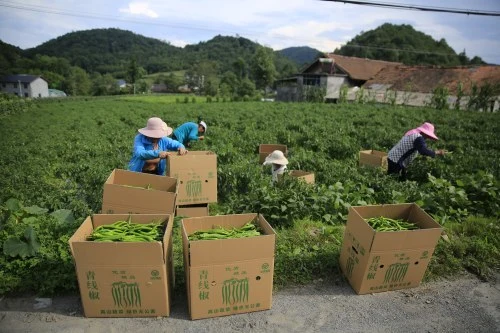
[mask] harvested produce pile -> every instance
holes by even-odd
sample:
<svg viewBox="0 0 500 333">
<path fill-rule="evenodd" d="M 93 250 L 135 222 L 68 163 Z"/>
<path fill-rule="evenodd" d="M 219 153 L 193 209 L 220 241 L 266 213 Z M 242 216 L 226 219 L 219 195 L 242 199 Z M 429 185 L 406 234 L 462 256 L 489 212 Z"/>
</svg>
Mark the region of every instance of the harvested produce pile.
<svg viewBox="0 0 500 333">
<path fill-rule="evenodd" d="M 211 240 L 220 239 L 241 238 L 257 236 L 262 235 L 257 229 L 256 225 L 251 222 L 248 222 L 243 226 L 239 228 L 235 228 L 235 227 L 228 229 L 221 227 L 205 230 L 199 230 L 188 236 L 188 240 Z"/>
<path fill-rule="evenodd" d="M 163 236 L 163 226 L 158 222 L 154 222 L 147 224 L 141 224 L 124 221 L 118 221 L 112 224 L 98 226 L 87 239 L 88 241 L 105 242 L 146 242 L 161 241 Z"/>
<path fill-rule="evenodd" d="M 378 232 L 396 231 L 415 230 L 420 228 L 417 225 L 403 220 L 404 219 L 393 219 L 385 217 L 374 217 L 366 220 L 369 225 Z"/>
</svg>

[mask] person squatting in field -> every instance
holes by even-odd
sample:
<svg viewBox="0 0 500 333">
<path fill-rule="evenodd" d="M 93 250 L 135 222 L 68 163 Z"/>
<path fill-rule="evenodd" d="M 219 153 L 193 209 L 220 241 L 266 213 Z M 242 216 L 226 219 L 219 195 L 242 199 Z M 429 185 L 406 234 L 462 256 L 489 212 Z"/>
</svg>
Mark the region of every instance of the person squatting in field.
<svg viewBox="0 0 500 333">
<path fill-rule="evenodd" d="M 398 174 L 401 180 L 406 180 L 406 169 L 419 153 L 422 155 L 434 158 L 437 155 L 444 155 L 446 150 L 436 150 L 434 151 L 427 148 L 425 138 L 428 138 L 434 140 L 438 140 L 438 138 L 435 134 L 433 124 L 426 122 L 420 126 L 405 133 L 401 140 L 388 152 L 388 174 Z"/>
<path fill-rule="evenodd" d="M 173 131 L 172 139 L 177 141 L 188 147 L 190 146 L 190 141 L 204 140 L 203 134 L 207 131 L 207 125 L 203 120 L 199 120 L 198 124 L 193 122 L 189 122 L 185 123 L 178 127 Z"/>
<path fill-rule="evenodd" d="M 137 134 L 134 140 L 133 150 L 133 154 L 129 164 L 129 170 L 131 171 L 147 173 L 159 175 L 164 175 L 166 170 L 166 159 L 168 156 L 168 151 L 177 151 L 180 156 L 188 153 L 183 144 L 168 137 L 174 131 L 160 118 L 156 117 L 148 118 L 147 126 L 138 130 L 139 134 Z"/>
<path fill-rule="evenodd" d="M 279 150 L 276 150 L 267 156 L 263 164 L 264 166 L 267 165 L 271 164 L 272 166 L 272 183 L 278 181 L 278 175 L 282 174 L 286 171 L 288 162 L 287 158 L 285 157 L 283 152 Z"/>
</svg>

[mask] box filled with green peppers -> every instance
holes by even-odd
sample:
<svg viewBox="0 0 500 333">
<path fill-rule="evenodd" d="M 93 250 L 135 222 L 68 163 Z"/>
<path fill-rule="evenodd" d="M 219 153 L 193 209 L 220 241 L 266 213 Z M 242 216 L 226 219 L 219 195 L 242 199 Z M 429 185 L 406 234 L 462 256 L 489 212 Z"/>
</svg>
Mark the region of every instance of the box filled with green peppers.
<svg viewBox="0 0 500 333">
<path fill-rule="evenodd" d="M 340 258 L 341 269 L 356 293 L 361 294 L 371 293 L 415 287 L 419 285 L 424 275 L 438 241 L 442 232 L 441 226 L 430 216 L 415 203 L 405 203 L 403 204 L 396 204 L 365 206 L 355 206 L 350 208 L 343 241 Z"/>
<path fill-rule="evenodd" d="M 173 223 L 173 214 L 97 214 L 88 217 L 71 237 L 69 243 L 75 263 L 82 304 L 86 317 L 148 317 L 169 316 L 171 300 L 171 286 L 173 279 L 172 231 Z"/>
</svg>

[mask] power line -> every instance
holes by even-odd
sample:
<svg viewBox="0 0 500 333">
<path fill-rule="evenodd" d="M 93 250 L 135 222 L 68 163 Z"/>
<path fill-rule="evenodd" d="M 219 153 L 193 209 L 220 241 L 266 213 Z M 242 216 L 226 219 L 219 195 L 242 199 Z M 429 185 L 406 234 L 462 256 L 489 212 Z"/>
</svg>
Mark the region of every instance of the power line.
<svg viewBox="0 0 500 333">
<path fill-rule="evenodd" d="M 359 1 L 341 0 L 321 0 L 319 1 L 336 2 L 349 4 L 369 6 L 386 8 L 408 10 L 412 10 L 432 12 L 450 13 L 457 14 L 473 15 L 492 16 L 500 16 L 500 12 L 496 11 L 485 11 L 469 9 L 448 8 L 444 7 L 425 6 L 421 6 L 408 4 L 380 2 Z"/>
</svg>

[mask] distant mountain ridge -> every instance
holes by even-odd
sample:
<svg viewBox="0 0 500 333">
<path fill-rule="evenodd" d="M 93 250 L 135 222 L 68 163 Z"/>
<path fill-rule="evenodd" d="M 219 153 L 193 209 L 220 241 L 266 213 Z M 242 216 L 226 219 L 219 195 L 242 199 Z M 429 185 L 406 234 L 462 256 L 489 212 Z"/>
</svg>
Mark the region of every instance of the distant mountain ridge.
<svg viewBox="0 0 500 333">
<path fill-rule="evenodd" d="M 0 41 L 0 72 L 7 73 L 14 68 L 22 70 L 22 61 L 16 61 L 24 57 L 34 60 L 37 55 L 55 57 L 67 60 L 70 65 L 80 67 L 88 73 L 110 74 L 116 77 L 123 77 L 128 65 L 133 59 L 149 73 L 156 73 L 188 70 L 203 62 L 209 62 L 219 75 L 229 71 L 235 72 L 235 68 L 248 68 L 257 49 L 260 45 L 246 38 L 217 35 L 209 41 L 188 45 L 183 48 L 174 46 L 167 42 L 143 36 L 130 31 L 112 28 L 71 32 L 48 41 L 36 47 L 24 50 Z M 469 59 L 465 53 L 456 54 L 444 39 L 437 41 L 430 36 L 416 30 L 410 25 L 395 25 L 387 23 L 375 29 L 361 33 L 333 53 L 348 56 L 399 62 L 409 65 L 426 65 L 449 66 L 485 64 L 483 60 L 477 56 Z M 273 60 L 280 78 L 298 72 L 305 65 L 311 63 L 322 54 L 319 50 L 306 46 L 298 46 L 275 51 Z"/>
<path fill-rule="evenodd" d="M 320 56 L 322 55 L 322 52 L 316 49 L 306 46 L 301 46 L 299 47 L 290 47 L 277 51 L 282 55 L 295 62 L 299 67 L 303 66 L 312 62 Z"/>
</svg>

